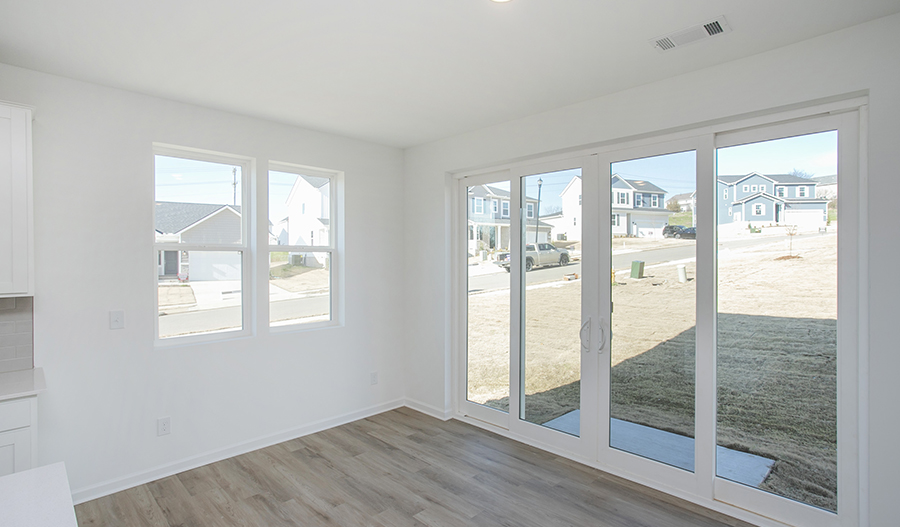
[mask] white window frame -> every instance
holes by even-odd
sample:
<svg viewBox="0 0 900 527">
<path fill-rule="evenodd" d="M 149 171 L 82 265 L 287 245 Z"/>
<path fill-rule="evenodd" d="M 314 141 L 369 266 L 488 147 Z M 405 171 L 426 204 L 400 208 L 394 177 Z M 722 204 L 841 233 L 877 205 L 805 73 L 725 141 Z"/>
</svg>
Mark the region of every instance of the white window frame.
<svg viewBox="0 0 900 527">
<path fill-rule="evenodd" d="M 339 171 L 278 161 L 269 161 L 268 166 L 269 172 L 274 171 L 329 179 L 329 212 L 328 239 L 323 244 L 321 239 L 318 244 L 310 237 L 311 245 L 268 245 L 268 236 L 263 243 L 267 246 L 264 252 L 266 265 L 262 267 L 260 280 L 265 280 L 264 299 L 260 299 L 260 304 L 266 307 L 260 310 L 261 324 L 272 333 L 303 331 L 326 327 L 338 326 L 343 323 L 342 300 L 343 269 L 342 264 L 343 232 L 342 199 L 344 173 Z M 277 322 L 273 325 L 270 321 L 270 305 L 268 270 L 271 252 L 306 253 L 328 253 L 329 277 L 329 319 L 307 322 L 297 321 Z M 268 173 L 266 183 L 267 195 L 265 217 L 268 223 Z"/>
<path fill-rule="evenodd" d="M 785 197 L 786 191 L 786 187 L 782 186 L 779 186 L 775 188 L 775 190 L 776 196 L 781 198 Z"/>
<path fill-rule="evenodd" d="M 726 200 L 728 199 L 728 189 L 726 186 L 723 190 L 723 199 Z"/>
<path fill-rule="evenodd" d="M 752 193 L 758 192 L 758 186 L 756 185 L 751 185 L 750 190 L 751 194 Z"/>
<path fill-rule="evenodd" d="M 484 214 L 484 199 L 480 197 L 473 197 L 473 214 L 481 215 Z"/>
<path fill-rule="evenodd" d="M 765 204 L 760 203 L 756 203 L 755 205 L 754 203 L 752 215 L 755 216 L 761 216 L 765 215 Z"/>
<path fill-rule="evenodd" d="M 503 200 L 501 203 L 501 218 L 509 218 L 510 214 L 510 202 L 507 200 Z"/>
<path fill-rule="evenodd" d="M 494 199 L 491 200 L 492 206 L 492 212 L 493 214 L 497 214 L 499 209 L 499 205 L 498 200 Z"/>
<path fill-rule="evenodd" d="M 764 184 L 759 186 L 759 192 L 764 193 L 765 193 L 766 184 L 765 186 Z"/>
<path fill-rule="evenodd" d="M 651 197 L 651 207 L 654 208 L 658 208 L 659 206 L 659 196 L 656 194 L 652 194 Z"/>
<path fill-rule="evenodd" d="M 805 186 L 798 186 L 797 189 L 797 197 L 803 197 L 803 198 L 807 197 L 808 192 L 807 191 L 807 187 Z"/>
<path fill-rule="evenodd" d="M 154 331 L 153 341 L 155 347 L 166 347 L 205 342 L 228 340 L 252 335 L 254 326 L 252 318 L 254 285 L 252 273 L 253 254 L 251 248 L 252 228 L 255 224 L 255 208 L 252 204 L 251 191 L 255 184 L 255 160 L 251 157 L 159 143 L 153 143 L 152 148 L 153 161 L 152 166 L 154 214 L 153 223 L 155 227 L 156 179 L 156 156 L 172 157 L 195 161 L 201 161 L 231 165 L 241 167 L 241 242 L 237 244 L 194 244 L 175 242 L 157 242 L 155 229 L 153 233 L 154 269 L 153 279 L 156 314 L 153 327 Z M 240 329 L 214 331 L 202 333 L 159 338 L 159 274 L 158 256 L 160 251 L 219 252 L 237 252 L 241 254 L 241 305 L 242 323 Z"/>
<path fill-rule="evenodd" d="M 526 218 L 529 219 L 533 219 L 534 217 L 534 203 L 528 202 L 526 204 Z"/>
</svg>

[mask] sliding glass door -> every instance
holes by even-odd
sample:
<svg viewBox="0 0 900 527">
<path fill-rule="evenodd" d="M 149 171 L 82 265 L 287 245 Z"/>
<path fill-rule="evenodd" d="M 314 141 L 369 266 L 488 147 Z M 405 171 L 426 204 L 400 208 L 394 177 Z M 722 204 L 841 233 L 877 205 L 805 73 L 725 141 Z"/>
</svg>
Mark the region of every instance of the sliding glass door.
<svg viewBox="0 0 900 527">
<path fill-rule="evenodd" d="M 466 375 L 461 413 L 503 427 L 516 437 L 704 503 L 723 503 L 789 524 L 833 526 L 856 524 L 859 512 L 857 439 L 860 262 L 858 256 L 860 217 L 858 112 L 848 112 L 763 125 L 753 120 L 738 130 L 712 130 L 659 142 L 639 142 L 627 148 L 590 151 L 584 156 L 531 165 L 514 165 L 501 172 L 463 179 L 460 193 L 465 209 L 466 298 L 462 310 L 466 355 L 461 369 Z"/>
</svg>

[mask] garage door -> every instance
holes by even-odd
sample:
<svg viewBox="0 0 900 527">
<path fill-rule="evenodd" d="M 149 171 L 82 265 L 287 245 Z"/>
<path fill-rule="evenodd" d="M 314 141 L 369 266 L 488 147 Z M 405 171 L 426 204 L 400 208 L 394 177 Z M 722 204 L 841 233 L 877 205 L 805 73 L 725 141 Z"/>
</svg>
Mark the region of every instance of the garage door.
<svg viewBox="0 0 900 527">
<path fill-rule="evenodd" d="M 241 256 L 239 252 L 223 252 L 191 251 L 189 255 L 189 276 L 191 281 L 224 280 L 241 280 Z"/>
<path fill-rule="evenodd" d="M 784 216 L 784 223 L 788 225 L 797 225 L 800 230 L 804 230 L 817 229 L 825 226 L 824 212 L 820 210 L 786 210 Z"/>
</svg>

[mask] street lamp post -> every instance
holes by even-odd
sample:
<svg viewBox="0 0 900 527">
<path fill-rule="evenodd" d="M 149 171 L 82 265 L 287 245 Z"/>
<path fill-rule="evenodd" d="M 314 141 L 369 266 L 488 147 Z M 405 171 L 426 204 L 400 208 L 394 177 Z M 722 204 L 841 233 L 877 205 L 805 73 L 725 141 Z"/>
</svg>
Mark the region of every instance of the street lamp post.
<svg viewBox="0 0 900 527">
<path fill-rule="evenodd" d="M 538 188 L 537 210 L 535 211 L 536 220 L 535 244 L 539 243 L 538 242 L 539 222 L 540 213 L 541 191 L 542 183 L 543 183 L 540 177 L 537 182 Z"/>
</svg>

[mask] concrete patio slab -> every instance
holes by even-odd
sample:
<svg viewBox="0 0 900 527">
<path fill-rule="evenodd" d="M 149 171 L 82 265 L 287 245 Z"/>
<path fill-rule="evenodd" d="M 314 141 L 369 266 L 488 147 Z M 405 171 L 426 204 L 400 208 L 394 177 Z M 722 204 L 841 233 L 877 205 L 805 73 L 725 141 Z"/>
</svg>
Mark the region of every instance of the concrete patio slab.
<svg viewBox="0 0 900 527">
<path fill-rule="evenodd" d="M 694 439 L 688 437 L 617 419 L 610 419 L 610 446 L 614 448 L 690 471 L 694 471 Z M 717 476 L 750 486 L 757 487 L 763 482 L 774 464 L 774 460 L 755 455 L 717 446 L 716 450 L 717 462 Z M 580 410 L 574 410 L 543 425 L 572 435 L 578 435 L 580 427 Z"/>
</svg>

